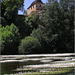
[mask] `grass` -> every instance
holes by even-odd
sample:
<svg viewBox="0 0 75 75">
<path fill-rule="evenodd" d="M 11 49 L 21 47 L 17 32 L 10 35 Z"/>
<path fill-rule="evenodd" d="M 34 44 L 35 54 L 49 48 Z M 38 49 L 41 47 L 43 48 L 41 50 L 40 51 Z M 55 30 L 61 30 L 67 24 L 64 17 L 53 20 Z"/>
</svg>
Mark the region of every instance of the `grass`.
<svg viewBox="0 0 75 75">
<path fill-rule="evenodd" d="M 61 74 L 66 73 L 71 73 L 72 72 L 73 73 L 74 72 L 74 68 L 48 68 L 50 69 L 46 68 L 48 69 L 40 69 L 43 70 L 48 70 L 49 72 L 29 72 L 21 74 L 17 73 L 16 75 L 53 75 L 56 74 L 54 75 L 59 74 L 57 75 Z M 72 74 L 67 74 L 70 75 L 74 75 Z M 49 71 L 49 70 L 50 70 L 51 71 Z"/>
</svg>

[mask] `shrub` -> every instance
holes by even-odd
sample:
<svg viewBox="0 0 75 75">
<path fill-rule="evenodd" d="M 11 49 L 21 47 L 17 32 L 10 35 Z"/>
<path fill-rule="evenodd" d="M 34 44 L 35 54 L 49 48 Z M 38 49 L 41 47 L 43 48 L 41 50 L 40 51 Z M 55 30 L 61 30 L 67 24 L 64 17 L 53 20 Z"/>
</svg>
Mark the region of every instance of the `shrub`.
<svg viewBox="0 0 75 75">
<path fill-rule="evenodd" d="M 36 38 L 29 36 L 27 38 L 26 36 L 23 40 L 22 38 L 19 48 L 19 53 L 22 54 L 26 54 L 33 53 L 31 54 L 38 53 L 40 49 L 40 44 L 37 38 Z"/>
</svg>

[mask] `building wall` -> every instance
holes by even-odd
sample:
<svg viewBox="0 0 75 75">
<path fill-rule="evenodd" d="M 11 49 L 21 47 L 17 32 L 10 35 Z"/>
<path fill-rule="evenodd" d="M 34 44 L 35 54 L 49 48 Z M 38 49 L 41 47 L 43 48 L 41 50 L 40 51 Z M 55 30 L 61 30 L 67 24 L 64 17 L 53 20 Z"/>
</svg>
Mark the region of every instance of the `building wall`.
<svg viewBox="0 0 75 75">
<path fill-rule="evenodd" d="M 27 10 L 27 15 L 29 15 L 31 14 L 31 12 L 35 11 L 33 12 L 38 11 L 42 10 L 42 8 L 44 5 L 45 4 L 38 3 L 34 5 L 28 9 Z M 41 6 L 40 7 L 40 5 L 41 5 Z"/>
<path fill-rule="evenodd" d="M 38 3 L 37 2 L 36 7 L 37 5 L 36 10 L 42 10 L 42 8 L 44 5 L 45 4 Z M 40 7 L 40 5 L 41 5 L 41 6 Z"/>
<path fill-rule="evenodd" d="M 35 5 L 28 9 L 27 11 L 27 15 L 30 15 L 32 11 L 36 11 L 36 3 Z"/>
</svg>

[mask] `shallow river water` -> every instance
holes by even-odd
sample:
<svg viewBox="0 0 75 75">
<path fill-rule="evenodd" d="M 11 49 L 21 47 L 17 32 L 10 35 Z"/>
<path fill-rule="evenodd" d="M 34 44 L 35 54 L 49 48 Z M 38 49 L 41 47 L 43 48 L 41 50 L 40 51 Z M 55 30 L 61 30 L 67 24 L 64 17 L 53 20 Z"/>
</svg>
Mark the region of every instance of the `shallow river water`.
<svg viewBox="0 0 75 75">
<path fill-rule="evenodd" d="M 18 68 L 21 68 L 26 65 L 34 65 L 38 64 L 36 65 L 40 64 L 44 64 L 39 61 L 28 61 L 26 62 L 11 62 L 1 63 L 1 74 L 6 74 L 15 73 L 15 71 L 14 70 Z"/>
<path fill-rule="evenodd" d="M 0 75 L 4 75 L 4 74 L 12 74 L 12 73 L 15 73 L 19 71 L 15 71 L 18 68 L 22 69 L 22 68 L 27 68 L 25 66 L 29 66 L 29 67 L 32 67 L 35 68 L 34 66 L 38 67 L 38 66 L 40 67 L 41 66 L 44 68 L 46 65 L 49 64 L 48 68 L 50 66 L 51 67 L 52 66 L 53 67 L 52 65 L 50 65 L 51 63 L 54 63 L 54 64 L 59 65 L 59 64 L 56 64 L 57 60 L 58 62 L 61 62 L 61 61 L 64 62 L 69 60 L 71 61 L 73 59 L 73 56 L 74 54 L 56 54 L 55 55 L 54 54 L 52 55 L 52 54 L 43 54 L 43 55 L 27 55 L 26 57 L 25 55 L 22 56 L 22 55 L 17 55 L 16 57 L 15 55 L 12 56 L 11 54 L 10 56 L 1 56 L 1 61 L 0 61 L 0 64 L 1 64 L 1 74 Z M 39 65 L 37 66 L 37 65 Z M 64 66 L 64 65 L 63 65 Z M 57 67 L 57 66 L 56 66 Z"/>
</svg>

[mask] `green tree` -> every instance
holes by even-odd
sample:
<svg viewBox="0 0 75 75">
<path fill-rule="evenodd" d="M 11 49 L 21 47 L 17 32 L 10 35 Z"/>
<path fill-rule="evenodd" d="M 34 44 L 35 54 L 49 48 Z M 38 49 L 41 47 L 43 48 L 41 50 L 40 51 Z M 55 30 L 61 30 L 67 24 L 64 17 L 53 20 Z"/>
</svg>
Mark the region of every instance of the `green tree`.
<svg viewBox="0 0 75 75">
<path fill-rule="evenodd" d="M 1 3 L 1 22 L 2 26 L 11 25 L 11 23 L 14 23 L 15 25 L 15 27 L 16 25 L 19 30 L 20 35 L 21 33 L 21 37 L 25 37 L 26 33 L 25 35 L 26 28 L 25 30 L 26 27 L 25 24 L 24 20 L 25 22 L 25 16 L 21 15 L 18 15 L 18 12 L 19 10 L 24 11 L 24 3 L 23 5 L 24 1 L 25 0 L 2 0 Z"/>
<path fill-rule="evenodd" d="M 34 15 L 34 13 L 31 14 L 31 15 L 25 18 L 25 24 L 26 28 L 25 26 L 26 30 L 25 28 L 26 32 L 26 35 L 29 36 L 33 29 L 36 29 L 38 27 L 39 15 Z"/>
<path fill-rule="evenodd" d="M 20 35 L 18 31 L 19 31 L 17 27 L 13 24 L 12 23 L 9 27 L 8 24 L 6 27 L 2 27 L 1 30 L 1 54 L 18 54 L 18 47 L 20 40 Z"/>
<path fill-rule="evenodd" d="M 27 25 L 25 23 L 25 16 L 23 15 L 18 15 L 17 19 L 15 20 L 17 20 L 16 24 L 18 25 L 16 25 L 19 30 L 19 32 L 21 36 L 21 38 L 24 38 L 27 34 L 26 30 L 27 32 Z"/>
<path fill-rule="evenodd" d="M 45 28 L 43 26 L 39 25 L 40 26 L 36 29 L 34 29 L 30 35 L 31 36 L 38 39 L 41 45 L 41 51 L 38 52 L 40 53 L 48 53 L 49 52 L 48 47 L 47 41 L 46 41 Z"/>
<path fill-rule="evenodd" d="M 42 16 L 40 16 L 41 19 L 40 20 L 42 21 L 44 30 L 41 29 L 41 31 L 45 32 L 42 34 L 42 35 L 44 39 L 43 39 L 45 42 L 45 44 L 41 43 L 47 48 L 45 49 L 47 53 L 52 52 L 73 52 L 74 50 L 74 46 L 73 48 L 74 44 L 73 42 L 74 40 L 74 23 L 73 25 L 74 21 L 74 16 L 73 18 L 74 12 L 74 5 L 73 7 L 74 3 L 72 2 L 68 3 L 72 5 L 68 5 L 68 7 L 65 6 L 65 7 L 62 6 L 61 8 L 61 4 L 59 1 L 59 4 L 56 0 L 54 1 L 49 0 L 47 4 L 45 5 Z M 35 34 L 37 35 L 38 33 L 39 35 L 41 34 L 37 31 L 37 33 L 36 32 L 35 30 Z M 65 3 L 66 2 L 63 2 L 63 6 Z M 34 32 L 32 33 L 33 34 L 34 34 Z M 38 36 L 37 36 L 36 37 L 38 38 Z M 67 2 L 69 2 L 68 0 Z M 34 36 L 35 36 L 35 35 L 32 35 Z"/>
<path fill-rule="evenodd" d="M 16 24 L 18 25 L 15 25 L 19 28 L 19 32 L 20 32 L 22 38 L 26 37 L 24 36 L 29 36 L 33 29 L 35 28 L 35 30 L 38 26 L 38 24 L 39 16 L 37 15 L 31 14 L 30 16 L 24 15 L 18 15 Z"/>
<path fill-rule="evenodd" d="M 32 36 L 27 36 L 29 37 L 24 37 L 26 38 L 22 39 L 19 47 L 19 53 L 22 54 L 30 54 L 33 53 L 31 54 L 38 53 L 39 53 L 40 48 L 40 44 L 37 38 L 31 37 Z"/>
<path fill-rule="evenodd" d="M 6 20 L 8 25 L 11 25 L 9 24 L 14 23 L 15 24 L 18 13 L 18 10 L 23 10 L 23 6 L 24 0 L 3 0 L 1 3 L 1 13 L 2 17 Z"/>
</svg>

